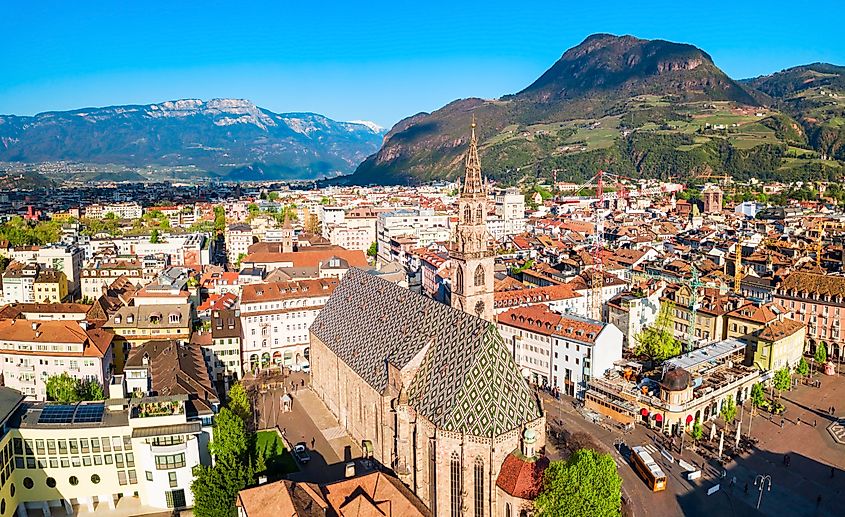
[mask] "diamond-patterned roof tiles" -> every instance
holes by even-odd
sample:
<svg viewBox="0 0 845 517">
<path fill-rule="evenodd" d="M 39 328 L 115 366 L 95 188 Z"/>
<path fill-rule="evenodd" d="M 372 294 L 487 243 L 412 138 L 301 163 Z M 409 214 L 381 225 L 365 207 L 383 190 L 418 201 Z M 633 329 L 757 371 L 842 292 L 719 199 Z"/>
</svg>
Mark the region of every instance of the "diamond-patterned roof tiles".
<svg viewBox="0 0 845 517">
<path fill-rule="evenodd" d="M 480 436 L 496 436 L 517 428 L 542 416 L 537 401 L 503 344 L 496 328 L 489 322 L 439 303 L 360 270 L 351 267 L 311 327 L 311 332 L 379 393 L 387 386 L 387 361 L 401 369 L 429 343 L 429 348 L 408 390 L 410 404 L 433 423 L 444 430 Z"/>
</svg>

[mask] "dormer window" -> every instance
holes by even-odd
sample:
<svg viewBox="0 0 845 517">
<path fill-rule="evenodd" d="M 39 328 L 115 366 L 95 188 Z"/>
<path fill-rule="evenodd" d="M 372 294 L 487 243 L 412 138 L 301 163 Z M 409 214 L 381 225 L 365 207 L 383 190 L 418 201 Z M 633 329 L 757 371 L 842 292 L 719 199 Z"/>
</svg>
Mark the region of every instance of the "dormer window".
<svg viewBox="0 0 845 517">
<path fill-rule="evenodd" d="M 130 314 L 128 315 L 127 316 L 127 323 L 133 323 L 134 321 L 134 315 Z"/>
<path fill-rule="evenodd" d="M 120 314 L 116 315 L 114 320 L 115 324 L 120 324 L 122 320 L 122 318 Z"/>
</svg>

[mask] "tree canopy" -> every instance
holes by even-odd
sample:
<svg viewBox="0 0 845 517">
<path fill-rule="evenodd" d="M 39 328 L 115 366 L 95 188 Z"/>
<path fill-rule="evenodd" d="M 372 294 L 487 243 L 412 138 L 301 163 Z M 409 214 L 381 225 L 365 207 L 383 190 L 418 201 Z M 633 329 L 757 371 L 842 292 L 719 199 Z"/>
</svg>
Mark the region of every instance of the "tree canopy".
<svg viewBox="0 0 845 517">
<path fill-rule="evenodd" d="M 754 405 L 760 408 L 764 403 L 766 399 L 764 389 L 762 383 L 756 383 L 752 386 L 751 393 L 751 398 Z"/>
<path fill-rule="evenodd" d="M 62 373 L 48 377 L 46 384 L 47 400 L 68 404 L 84 401 L 104 400 L 104 395 L 103 388 L 96 380 L 88 380 L 82 381 L 64 372 Z"/>
<path fill-rule="evenodd" d="M 800 375 L 804 376 L 809 373 L 809 365 L 805 358 L 802 356 L 796 368 L 796 372 Z"/>
<path fill-rule="evenodd" d="M 534 502 L 538 515 L 544 517 L 580 517 L 584 516 L 599 517 L 617 517 L 621 515 L 621 478 L 618 474 L 616 464 L 611 456 L 588 449 L 580 449 L 572 454 L 566 461 L 552 461 L 545 471 L 542 490 Z"/>
<path fill-rule="evenodd" d="M 242 419 L 246 424 L 252 419 L 252 413 L 251 404 L 246 391 L 241 382 L 237 382 L 229 389 L 227 406 L 230 411 Z"/>
<path fill-rule="evenodd" d="M 724 419 L 726 423 L 731 423 L 735 419 L 737 412 L 737 407 L 733 396 L 728 396 L 723 403 L 720 411 L 720 415 Z"/>
<path fill-rule="evenodd" d="M 816 348 L 814 356 L 814 360 L 820 365 L 824 364 L 827 360 L 827 351 L 825 342 L 820 342 Z"/>
<path fill-rule="evenodd" d="M 779 393 L 790 388 L 791 382 L 791 378 L 789 368 L 786 366 L 776 371 L 773 381 L 774 387 Z"/>
<path fill-rule="evenodd" d="M 635 340 L 637 343 L 636 353 L 640 355 L 645 355 L 657 361 L 661 361 L 678 355 L 681 351 L 681 343 L 674 336 L 672 332 L 672 322 L 671 317 L 674 306 L 671 302 L 662 302 L 658 315 L 653 325 L 645 329 L 635 336 Z"/>
</svg>

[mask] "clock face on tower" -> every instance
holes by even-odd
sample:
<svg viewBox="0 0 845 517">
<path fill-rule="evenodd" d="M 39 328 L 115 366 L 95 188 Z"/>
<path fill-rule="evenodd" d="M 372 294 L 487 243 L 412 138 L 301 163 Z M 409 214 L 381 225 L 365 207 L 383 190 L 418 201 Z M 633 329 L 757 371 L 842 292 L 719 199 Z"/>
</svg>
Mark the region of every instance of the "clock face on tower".
<svg viewBox="0 0 845 517">
<path fill-rule="evenodd" d="M 480 317 L 484 310 L 484 302 L 480 300 L 476 303 L 475 308 L 475 310 L 478 316 Z"/>
</svg>

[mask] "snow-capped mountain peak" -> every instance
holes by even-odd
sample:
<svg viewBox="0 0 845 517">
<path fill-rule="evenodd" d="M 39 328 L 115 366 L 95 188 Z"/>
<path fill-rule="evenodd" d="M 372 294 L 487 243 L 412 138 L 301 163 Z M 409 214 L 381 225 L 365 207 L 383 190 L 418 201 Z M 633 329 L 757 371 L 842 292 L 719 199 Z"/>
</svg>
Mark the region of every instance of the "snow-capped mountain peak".
<svg viewBox="0 0 845 517">
<path fill-rule="evenodd" d="M 375 133 L 383 132 L 384 128 L 383 127 L 371 121 L 361 120 L 355 120 L 351 121 L 348 121 L 348 123 L 353 124 L 362 125 L 368 128 Z"/>
</svg>

